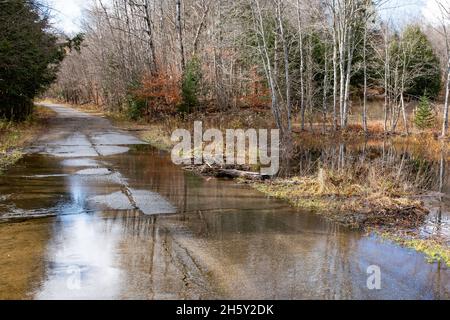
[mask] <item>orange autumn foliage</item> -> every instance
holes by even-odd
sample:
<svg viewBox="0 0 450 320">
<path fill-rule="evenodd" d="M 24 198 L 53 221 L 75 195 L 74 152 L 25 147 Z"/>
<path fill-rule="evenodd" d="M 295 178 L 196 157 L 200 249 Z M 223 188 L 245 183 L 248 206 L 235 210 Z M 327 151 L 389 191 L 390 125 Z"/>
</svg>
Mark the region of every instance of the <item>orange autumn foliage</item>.
<svg viewBox="0 0 450 320">
<path fill-rule="evenodd" d="M 149 110 L 150 112 L 155 111 L 160 111 L 170 113 L 176 110 L 176 108 L 181 102 L 180 88 L 178 78 L 161 73 L 157 75 L 152 75 L 148 74 L 143 77 L 139 88 L 134 93 L 137 98 L 147 101 L 149 108 L 154 110 Z"/>
<path fill-rule="evenodd" d="M 253 67 L 250 72 L 250 77 L 254 80 L 248 85 L 246 94 L 242 96 L 238 99 L 240 100 L 242 106 L 254 108 L 264 108 L 270 105 L 270 94 L 269 89 L 265 82 L 262 78 L 258 73 L 256 67 Z"/>
</svg>

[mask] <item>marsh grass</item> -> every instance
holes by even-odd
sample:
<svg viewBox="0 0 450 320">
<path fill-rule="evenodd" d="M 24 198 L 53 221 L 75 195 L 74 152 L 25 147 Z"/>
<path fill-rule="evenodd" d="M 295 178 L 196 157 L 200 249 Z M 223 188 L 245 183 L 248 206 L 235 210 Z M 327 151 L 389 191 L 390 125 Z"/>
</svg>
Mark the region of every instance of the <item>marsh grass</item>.
<svg viewBox="0 0 450 320">
<path fill-rule="evenodd" d="M 323 166 L 314 174 L 285 178 L 279 178 L 271 181 L 253 182 L 253 187 L 270 196 L 281 199 L 286 200 L 294 206 L 304 208 L 329 217 L 355 227 L 374 226 L 412 228 L 418 226 L 425 218 L 427 211 L 420 200 L 415 199 L 421 188 L 411 182 L 411 176 L 414 176 L 414 172 L 399 172 L 393 168 L 386 166 L 381 162 L 360 163 L 343 169 L 335 169 Z"/>
</svg>

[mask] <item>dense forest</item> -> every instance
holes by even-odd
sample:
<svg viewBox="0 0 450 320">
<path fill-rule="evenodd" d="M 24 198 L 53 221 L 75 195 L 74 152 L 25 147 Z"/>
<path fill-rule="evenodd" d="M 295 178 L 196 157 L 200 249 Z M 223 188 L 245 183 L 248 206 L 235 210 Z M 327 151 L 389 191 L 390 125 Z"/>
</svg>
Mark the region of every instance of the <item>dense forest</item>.
<svg viewBox="0 0 450 320">
<path fill-rule="evenodd" d="M 132 119 L 145 119 L 210 110 L 225 112 L 242 108 L 271 109 L 274 123 L 284 133 L 289 134 L 295 125 L 303 129 L 319 125 L 325 130 L 347 129 L 353 106 L 358 103 L 362 129 L 367 132 L 370 126 L 368 114 L 369 101 L 375 99 L 383 100 L 383 130 L 388 133 L 403 130 L 406 134 L 415 123 L 420 127 L 433 125 L 431 121 L 422 122 L 420 118 L 438 115 L 444 135 L 448 126 L 448 100 L 450 56 L 448 26 L 450 9 L 442 2 L 440 6 L 440 24 L 415 23 L 399 27 L 380 17 L 388 1 L 378 0 L 242 0 L 238 1 L 186 0 L 94 0 L 87 10 L 83 24 L 83 32 L 68 42 L 67 37 L 57 33 L 49 24 L 49 9 L 37 1 L 15 0 L 1 2 L 0 85 L 2 118 L 22 119 L 30 113 L 31 100 L 55 79 L 59 68 L 58 79 L 49 92 L 52 97 L 76 104 L 94 103 L 110 111 L 126 113 Z M 412 116 L 407 113 L 408 104 L 420 100 Z M 433 104 L 436 99 L 444 101 L 443 105 Z M 79 50 L 70 50 L 74 44 Z"/>
<path fill-rule="evenodd" d="M 384 99 L 384 131 L 396 131 L 400 122 L 407 133 L 411 124 L 406 111 L 407 103 L 424 98 L 434 101 L 448 86 L 449 51 L 447 27 L 449 8 L 441 5 L 442 23 L 439 27 L 413 23 L 399 28 L 380 18 L 380 12 L 387 1 L 355 0 L 281 0 L 275 1 L 253 0 L 234 1 L 188 0 L 116 0 L 93 2 L 84 23 L 85 40 L 81 52 L 70 55 L 63 64 L 58 83 L 53 89 L 53 95 L 77 104 L 92 103 L 103 105 L 110 110 L 127 112 L 132 118 L 152 117 L 179 112 L 190 112 L 210 108 L 221 111 L 250 107 L 266 107 L 271 109 L 275 123 L 284 132 L 289 132 L 297 121 L 303 130 L 309 124 L 323 123 L 324 127 L 334 129 L 347 128 L 348 116 L 353 102 L 360 100 L 362 127 L 368 131 L 367 101 L 378 96 Z M 439 112 L 447 120 L 448 98 L 447 93 L 445 105 Z M 444 120 L 444 132 L 448 125 Z"/>
</svg>

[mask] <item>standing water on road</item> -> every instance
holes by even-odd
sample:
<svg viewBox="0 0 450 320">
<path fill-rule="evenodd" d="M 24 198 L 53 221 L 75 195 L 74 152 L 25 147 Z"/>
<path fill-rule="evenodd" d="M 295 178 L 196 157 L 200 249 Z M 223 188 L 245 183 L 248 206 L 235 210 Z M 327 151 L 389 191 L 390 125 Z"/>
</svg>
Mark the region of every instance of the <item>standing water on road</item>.
<svg viewBox="0 0 450 320">
<path fill-rule="evenodd" d="M 132 136 L 113 127 L 107 120 L 53 105 L 58 117 L 52 121 L 49 133 L 40 139 L 20 163 L 0 177 L 0 253 L 0 298 L 7 299 L 209 299 L 218 298 L 313 299 L 450 299 L 450 272 L 445 266 L 427 263 L 421 254 L 340 226 L 311 213 L 291 208 L 286 203 L 269 198 L 243 185 L 228 181 L 201 177 L 183 170 L 171 163 L 169 156 L 144 144 Z M 367 282 L 371 265 L 381 269 L 381 289 L 370 290 Z"/>
</svg>

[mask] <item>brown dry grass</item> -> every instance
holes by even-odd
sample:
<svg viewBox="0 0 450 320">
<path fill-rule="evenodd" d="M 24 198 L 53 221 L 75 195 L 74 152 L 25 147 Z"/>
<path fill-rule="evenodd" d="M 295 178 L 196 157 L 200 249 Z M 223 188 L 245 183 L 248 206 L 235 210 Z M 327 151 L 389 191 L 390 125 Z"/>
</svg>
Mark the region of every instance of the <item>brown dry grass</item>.
<svg viewBox="0 0 450 320">
<path fill-rule="evenodd" d="M 406 180 L 399 177 L 395 170 L 381 166 L 361 164 L 357 167 L 345 170 L 334 170 L 327 168 L 320 169 L 317 175 L 290 178 L 286 179 L 281 178 L 270 181 L 251 183 L 255 188 L 270 196 L 285 200 L 297 207 L 305 208 L 355 227 L 363 227 L 372 226 L 413 228 L 422 223 L 427 211 L 421 202 L 413 198 L 420 191 Z"/>
<path fill-rule="evenodd" d="M 0 172 L 4 170 L 9 166 L 12 165 L 22 157 L 22 148 L 28 145 L 45 129 L 48 119 L 54 116 L 55 113 L 49 109 L 42 107 L 36 107 L 35 113 L 26 120 L 26 121 L 18 123 L 5 121 L 0 121 Z"/>
</svg>

